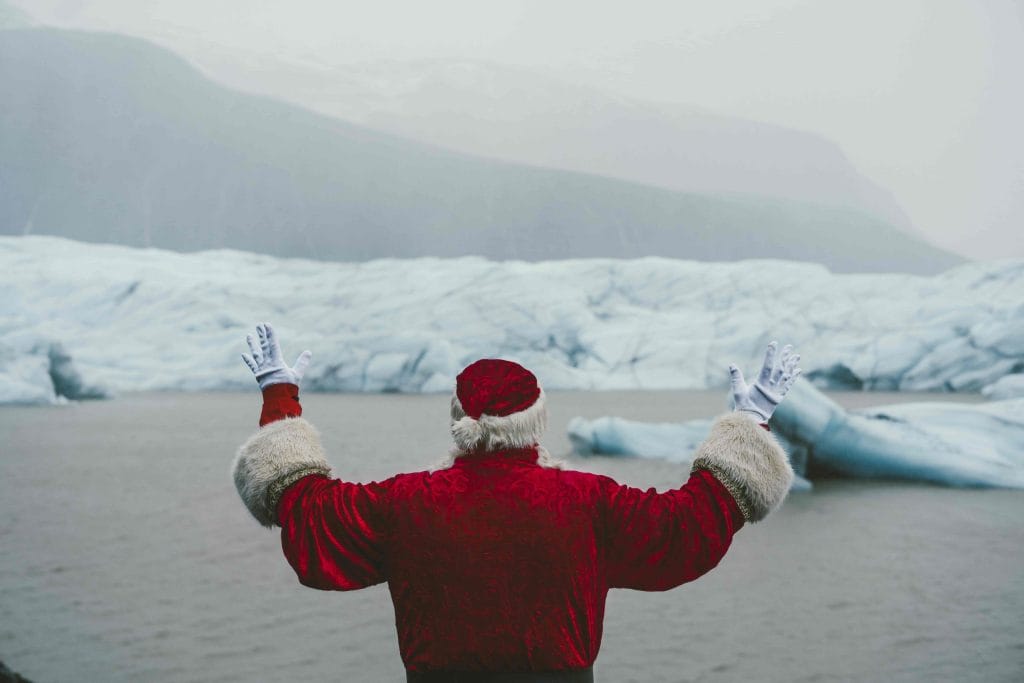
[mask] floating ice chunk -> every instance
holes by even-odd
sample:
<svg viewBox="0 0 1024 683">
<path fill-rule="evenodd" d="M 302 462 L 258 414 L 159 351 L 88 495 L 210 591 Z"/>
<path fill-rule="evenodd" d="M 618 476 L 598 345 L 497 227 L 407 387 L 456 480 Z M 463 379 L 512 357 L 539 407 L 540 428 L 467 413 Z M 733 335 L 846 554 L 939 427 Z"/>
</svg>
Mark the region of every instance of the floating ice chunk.
<svg viewBox="0 0 1024 683">
<path fill-rule="evenodd" d="M 792 492 L 807 492 L 812 490 L 813 486 L 809 480 L 799 474 L 796 474 L 791 485 L 790 490 Z"/>
<path fill-rule="evenodd" d="M 685 463 L 692 462 L 694 451 L 709 433 L 713 420 L 695 420 L 682 423 L 642 423 L 615 417 L 603 417 L 591 421 L 578 417 L 572 419 L 568 426 L 568 434 L 575 452 L 582 455 L 597 454 L 634 456 L 639 455 Z"/>
<path fill-rule="evenodd" d="M 956 486 L 983 486 L 1024 488 L 1024 400 L 971 404 L 945 402 L 900 404 L 847 412 L 807 383 L 798 381 L 773 417 L 771 426 L 790 441 L 807 447 L 812 468 L 822 468 L 845 476 L 917 480 Z"/>
<path fill-rule="evenodd" d="M 805 381 L 798 381 L 772 418 L 772 430 L 786 442 L 797 472 L 825 471 L 849 477 L 902 479 L 960 486 L 1024 488 L 1024 398 L 977 404 L 943 402 L 899 404 L 848 413 Z M 570 437 L 578 454 L 603 453 L 667 458 L 684 461 L 707 432 L 710 422 L 702 420 L 673 425 L 644 424 L 610 417 L 589 421 L 577 418 L 570 423 Z"/>
<path fill-rule="evenodd" d="M 571 420 L 568 426 L 568 433 L 574 452 L 580 455 L 604 455 L 658 458 L 680 463 L 689 466 L 692 462 L 696 449 L 708 435 L 714 419 L 693 420 L 682 423 L 643 423 L 615 417 L 602 417 L 591 421 L 577 416 Z M 811 489 L 811 484 L 799 471 L 793 482 L 791 491 L 806 491 Z"/>
</svg>

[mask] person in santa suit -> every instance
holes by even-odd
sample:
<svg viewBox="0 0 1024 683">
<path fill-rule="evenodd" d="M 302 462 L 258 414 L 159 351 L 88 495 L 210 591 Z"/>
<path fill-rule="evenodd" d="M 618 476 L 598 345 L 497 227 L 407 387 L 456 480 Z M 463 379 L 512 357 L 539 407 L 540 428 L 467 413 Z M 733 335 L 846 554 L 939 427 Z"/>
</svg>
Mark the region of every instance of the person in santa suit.
<svg viewBox="0 0 1024 683">
<path fill-rule="evenodd" d="M 260 429 L 241 446 L 233 464 L 233 477 L 243 502 L 258 522 L 268 527 L 280 526 L 283 552 L 302 584 L 316 589 L 347 591 L 387 582 L 394 605 L 399 648 L 409 682 L 465 681 L 590 681 L 601 641 L 606 597 L 610 587 L 663 592 L 699 577 L 718 565 L 739 528 L 762 519 L 782 503 L 794 477 L 786 454 L 766 424 L 799 373 L 797 354 L 771 343 L 756 382 L 748 386 L 737 366 L 729 366 L 735 410 L 719 417 L 696 453 L 688 480 L 676 489 L 660 492 L 623 485 L 606 476 L 565 469 L 539 445 L 547 420 L 544 392 L 532 372 L 508 360 L 482 359 L 459 373 L 451 403 L 450 425 L 455 447 L 449 460 L 433 470 L 399 474 L 381 482 L 359 483 L 333 478 L 316 429 L 303 418 L 297 391 L 312 354 L 307 351 L 289 368 L 270 324 L 262 324 L 248 341 L 252 354 L 243 356 L 263 391 Z"/>
</svg>

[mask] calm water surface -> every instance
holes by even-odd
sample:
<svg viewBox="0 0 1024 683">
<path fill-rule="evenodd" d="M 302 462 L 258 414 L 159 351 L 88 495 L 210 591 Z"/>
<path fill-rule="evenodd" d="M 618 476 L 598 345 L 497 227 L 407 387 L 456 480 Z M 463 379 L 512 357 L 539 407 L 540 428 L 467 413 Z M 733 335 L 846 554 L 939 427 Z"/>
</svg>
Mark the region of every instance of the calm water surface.
<svg viewBox="0 0 1024 683">
<path fill-rule="evenodd" d="M 277 535 L 258 526 L 243 508 L 229 478 L 229 464 L 235 448 L 255 427 L 260 401 L 256 394 L 150 394 L 69 406 L 0 408 L 0 660 L 34 681 L 404 681 L 386 586 L 348 593 L 317 592 L 300 586 L 281 555 Z M 722 565 L 699 581 L 662 594 L 612 590 L 597 671 L 599 681 L 806 681 L 893 680 L 1020 681 L 1024 660 L 1024 492 L 951 489 L 879 482 L 822 482 L 811 494 L 793 495 L 778 514 L 739 533 Z M 306 415 L 321 429 L 336 475 L 366 481 L 429 466 L 447 450 L 447 396 L 306 395 Z M 613 415 L 656 421 L 712 416 L 724 407 L 721 392 L 551 393 L 548 447 L 556 456 L 569 454 L 565 423 L 573 416 Z M 686 480 L 683 468 L 668 462 L 604 458 L 570 459 L 571 466 L 611 475 L 622 482 L 665 489 Z M 895 394 L 833 394 L 850 408 L 918 397 Z"/>
</svg>

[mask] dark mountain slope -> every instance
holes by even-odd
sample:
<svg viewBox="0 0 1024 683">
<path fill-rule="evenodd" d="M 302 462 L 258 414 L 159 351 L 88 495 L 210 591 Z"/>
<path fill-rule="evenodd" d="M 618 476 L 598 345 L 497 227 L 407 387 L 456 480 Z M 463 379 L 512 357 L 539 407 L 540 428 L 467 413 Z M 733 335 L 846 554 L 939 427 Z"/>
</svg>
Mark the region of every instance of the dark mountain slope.
<svg viewBox="0 0 1024 683">
<path fill-rule="evenodd" d="M 146 42 L 118 35 L 43 29 L 0 31 L 0 219 L 0 234 L 46 233 L 84 240 L 188 250 L 229 247 L 281 255 L 351 260 L 381 257 L 482 255 L 493 258 L 537 259 L 598 256 L 630 257 L 656 255 L 707 260 L 766 257 L 819 261 L 838 271 L 936 272 L 960 260 L 862 213 L 795 202 L 682 193 L 581 174 L 539 169 L 464 156 L 348 124 L 269 99 L 242 94 L 214 84 L 173 54 Z"/>
</svg>

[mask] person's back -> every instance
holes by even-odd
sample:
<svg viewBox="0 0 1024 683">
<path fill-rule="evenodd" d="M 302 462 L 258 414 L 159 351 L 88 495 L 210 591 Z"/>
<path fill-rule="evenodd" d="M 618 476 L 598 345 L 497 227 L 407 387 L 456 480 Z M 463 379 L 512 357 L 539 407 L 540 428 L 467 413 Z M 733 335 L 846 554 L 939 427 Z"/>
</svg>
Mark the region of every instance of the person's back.
<svg viewBox="0 0 1024 683">
<path fill-rule="evenodd" d="M 531 373 L 511 362 L 486 360 L 464 369 L 453 400 L 452 429 L 458 448 L 439 470 L 397 475 L 380 483 L 358 484 L 331 478 L 315 429 L 298 417 L 297 383 L 267 386 L 261 430 L 242 447 L 234 469 L 243 500 L 261 523 L 281 526 L 283 551 L 303 584 L 325 590 L 351 590 L 387 581 L 394 604 L 400 652 L 411 681 L 420 676 L 475 676 L 465 680 L 488 680 L 488 675 L 546 671 L 548 676 L 589 674 L 600 648 L 606 593 L 612 587 L 662 591 L 696 578 L 717 565 L 744 521 L 757 521 L 782 501 L 793 475 L 774 437 L 749 417 L 735 413 L 721 417 L 699 451 L 688 483 L 664 493 L 621 485 L 608 477 L 563 469 L 536 443 L 547 421 L 543 394 Z"/>
<path fill-rule="evenodd" d="M 589 667 L 596 657 L 601 635 L 607 579 L 602 558 L 606 552 L 601 521 L 595 513 L 601 497 L 595 476 L 538 466 L 534 448 L 460 457 L 452 467 L 438 472 L 397 476 L 392 487 L 392 537 L 387 559 L 389 588 L 395 606 L 399 645 L 408 670 L 552 670 Z"/>
</svg>

